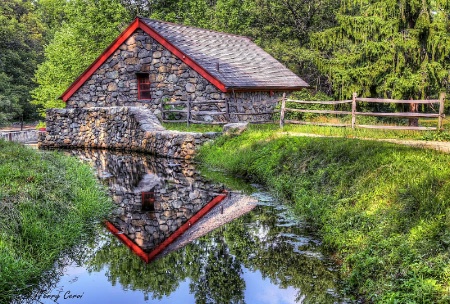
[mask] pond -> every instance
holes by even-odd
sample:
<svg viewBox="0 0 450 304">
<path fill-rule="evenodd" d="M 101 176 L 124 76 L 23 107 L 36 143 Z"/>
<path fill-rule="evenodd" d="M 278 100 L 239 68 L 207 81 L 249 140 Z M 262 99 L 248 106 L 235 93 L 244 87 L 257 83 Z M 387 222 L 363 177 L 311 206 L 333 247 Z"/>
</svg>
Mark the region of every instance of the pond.
<svg viewBox="0 0 450 304">
<path fill-rule="evenodd" d="M 249 187 L 243 180 L 237 183 L 245 186 L 240 189 L 230 189 L 219 183 L 210 181 L 197 172 L 194 164 L 181 161 L 158 158 L 147 155 L 96 150 L 70 151 L 70 153 L 91 164 L 100 180 L 108 189 L 117 207 L 104 223 L 99 223 L 84 241 L 75 248 L 71 248 L 43 277 L 41 284 L 29 292 L 14 300 L 15 303 L 292 303 L 350 303 L 340 295 L 337 266 L 323 252 L 320 240 L 309 226 L 293 217 L 290 209 L 257 187 Z M 242 188 L 254 190 L 242 192 Z"/>
</svg>

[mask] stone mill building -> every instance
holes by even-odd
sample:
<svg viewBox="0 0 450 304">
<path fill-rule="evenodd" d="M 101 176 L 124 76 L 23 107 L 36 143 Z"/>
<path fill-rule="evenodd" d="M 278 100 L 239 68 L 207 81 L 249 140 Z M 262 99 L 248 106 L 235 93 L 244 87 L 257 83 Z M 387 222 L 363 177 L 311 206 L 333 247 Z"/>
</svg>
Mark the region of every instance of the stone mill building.
<svg viewBox="0 0 450 304">
<path fill-rule="evenodd" d="M 88 68 L 79 76 L 60 97 L 66 104 L 66 109 L 52 110 L 47 111 L 47 135 L 40 137 L 41 146 L 76 146 L 129 148 L 135 150 L 146 150 L 149 141 L 143 141 L 138 133 L 163 130 L 153 120 L 153 114 L 161 118 L 163 104 L 191 102 L 194 111 L 222 111 L 229 115 L 198 115 L 192 120 L 230 122 L 267 120 L 283 93 L 299 90 L 309 85 L 246 37 L 143 18 L 136 18 Z M 111 125 L 111 116 L 121 116 L 114 121 L 124 120 L 125 125 Z M 140 125 L 137 133 L 128 130 Z M 142 121 L 152 116 L 152 123 Z M 128 140 L 121 141 L 127 132 Z"/>
</svg>

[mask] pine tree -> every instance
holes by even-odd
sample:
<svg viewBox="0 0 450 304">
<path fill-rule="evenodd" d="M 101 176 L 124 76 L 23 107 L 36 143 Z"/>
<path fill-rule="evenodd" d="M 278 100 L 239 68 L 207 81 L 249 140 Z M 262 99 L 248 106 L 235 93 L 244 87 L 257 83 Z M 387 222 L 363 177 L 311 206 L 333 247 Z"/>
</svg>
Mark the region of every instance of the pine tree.
<svg viewBox="0 0 450 304">
<path fill-rule="evenodd" d="M 450 39 L 449 30 L 450 26 L 449 17 L 450 0 L 343 0 L 337 18 L 337 26 L 313 35 L 312 44 L 319 53 L 316 62 L 323 73 L 327 74 L 332 84 L 336 98 L 350 98 L 353 92 L 366 97 L 384 97 L 404 99 L 418 99 L 436 97 L 439 92 L 450 87 L 449 67 Z"/>
</svg>

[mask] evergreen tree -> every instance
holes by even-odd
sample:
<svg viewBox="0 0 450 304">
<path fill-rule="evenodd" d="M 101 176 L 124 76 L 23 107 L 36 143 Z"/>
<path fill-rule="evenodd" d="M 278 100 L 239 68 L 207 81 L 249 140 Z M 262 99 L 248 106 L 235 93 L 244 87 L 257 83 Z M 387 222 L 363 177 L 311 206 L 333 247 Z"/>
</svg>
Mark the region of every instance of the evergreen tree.
<svg viewBox="0 0 450 304">
<path fill-rule="evenodd" d="M 373 97 L 386 97 L 400 99 L 418 99 L 436 97 L 440 91 L 449 87 L 449 55 L 450 51 L 449 20 L 450 1 L 446 0 L 341 0 L 341 6 L 337 16 L 338 25 L 313 35 L 313 46 L 320 54 L 316 61 L 322 72 L 328 75 L 333 87 L 335 97 L 341 99 L 350 98 L 353 92 L 357 92 L 360 96 Z"/>
<path fill-rule="evenodd" d="M 18 120 L 23 115 L 25 119 L 32 119 L 35 112 L 34 107 L 30 105 L 30 95 L 29 90 L 34 87 L 33 76 L 37 65 L 41 60 L 42 55 L 43 33 L 43 27 L 35 13 L 35 7 L 32 1 L 8 0 L 0 1 L 0 125 L 6 124 L 14 120 Z"/>
</svg>

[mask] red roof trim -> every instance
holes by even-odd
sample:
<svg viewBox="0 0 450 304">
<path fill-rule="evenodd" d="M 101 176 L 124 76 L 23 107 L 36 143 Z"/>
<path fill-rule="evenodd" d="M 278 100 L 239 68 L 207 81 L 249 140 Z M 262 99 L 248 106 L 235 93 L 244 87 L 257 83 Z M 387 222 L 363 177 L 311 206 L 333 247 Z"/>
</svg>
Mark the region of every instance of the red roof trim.
<svg viewBox="0 0 450 304">
<path fill-rule="evenodd" d="M 227 92 L 226 86 L 220 81 L 209 73 L 192 59 L 185 54 L 175 46 L 154 30 L 143 21 L 139 20 L 139 27 L 143 30 L 150 36 L 170 51 L 207 80 L 213 84 L 220 90 L 223 92 Z"/>
<path fill-rule="evenodd" d="M 89 78 L 118 48 L 123 42 L 128 39 L 139 26 L 139 20 L 137 17 L 106 49 L 68 88 L 59 98 L 66 102 Z"/>
<path fill-rule="evenodd" d="M 226 86 L 220 81 L 209 73 L 203 68 L 154 30 L 138 18 L 136 18 L 106 49 L 69 87 L 59 98 L 66 102 L 92 75 L 135 31 L 139 28 L 141 29 L 179 58 L 185 63 L 210 82 L 223 92 L 227 92 Z"/>
<path fill-rule="evenodd" d="M 228 194 L 223 194 L 217 196 L 201 209 L 192 217 L 185 223 L 180 227 L 165 240 L 152 251 L 148 254 L 148 263 L 153 260 L 168 246 L 172 243 L 180 236 L 185 232 L 200 219 L 204 216 L 214 207 L 226 198 Z"/>
<path fill-rule="evenodd" d="M 149 262 L 148 258 L 148 254 L 146 253 L 137 245 L 124 234 L 117 229 L 111 222 L 107 221 L 105 221 L 106 228 L 114 235 L 123 243 L 128 247 L 145 262 L 147 263 Z"/>
<path fill-rule="evenodd" d="M 219 195 L 214 198 L 185 223 L 181 226 L 165 240 L 149 253 L 147 253 L 124 234 L 117 229 L 111 222 L 105 220 L 105 224 L 108 230 L 113 233 L 116 237 L 128 247 L 145 262 L 148 263 L 153 260 L 169 245 L 185 232 L 193 225 L 210 211 L 214 207 L 221 202 L 227 197 L 227 193 L 225 191 L 224 194 Z"/>
</svg>

